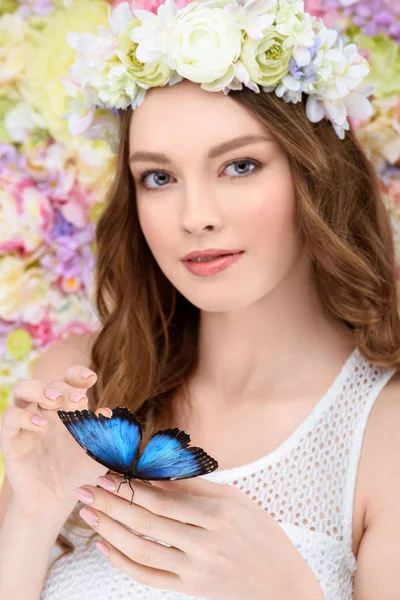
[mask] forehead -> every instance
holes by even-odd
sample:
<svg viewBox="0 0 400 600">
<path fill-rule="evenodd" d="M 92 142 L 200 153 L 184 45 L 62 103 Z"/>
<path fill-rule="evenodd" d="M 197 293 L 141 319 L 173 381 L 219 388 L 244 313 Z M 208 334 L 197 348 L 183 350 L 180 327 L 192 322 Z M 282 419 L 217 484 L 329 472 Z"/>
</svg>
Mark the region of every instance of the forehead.
<svg viewBox="0 0 400 600">
<path fill-rule="evenodd" d="M 130 127 L 129 140 L 130 151 L 143 150 L 177 153 L 183 148 L 194 147 L 198 149 L 207 149 L 211 146 L 232 138 L 250 134 L 265 135 L 267 128 L 246 109 L 223 92 L 210 92 L 202 89 L 199 84 L 185 80 L 171 87 L 167 86 L 155 88 L 147 91 L 143 103 L 133 111 Z"/>
</svg>

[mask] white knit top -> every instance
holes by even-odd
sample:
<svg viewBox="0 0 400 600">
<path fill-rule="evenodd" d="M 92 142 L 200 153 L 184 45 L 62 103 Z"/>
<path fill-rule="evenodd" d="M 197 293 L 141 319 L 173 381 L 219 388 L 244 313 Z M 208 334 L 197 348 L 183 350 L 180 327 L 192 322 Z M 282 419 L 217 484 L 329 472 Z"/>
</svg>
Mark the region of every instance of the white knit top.
<svg viewBox="0 0 400 600">
<path fill-rule="evenodd" d="M 369 414 L 380 392 L 396 370 L 374 366 L 366 361 L 356 348 L 347 360 L 340 373 L 303 423 L 273 452 L 251 463 L 234 468 L 216 471 L 202 477 L 213 481 L 236 486 L 276 519 L 309 565 L 318 580 L 326 600 L 352 600 L 354 573 L 356 569 L 356 560 L 352 550 L 352 519 L 356 477 L 363 438 Z M 59 560 L 46 579 L 40 600 L 182 600 L 195 597 L 142 585 L 114 566 L 93 545 L 100 537 L 96 536 L 88 548 L 86 541 L 74 534 L 69 535 L 76 547 L 73 553 Z M 62 552 L 55 545 L 51 560 Z"/>
</svg>

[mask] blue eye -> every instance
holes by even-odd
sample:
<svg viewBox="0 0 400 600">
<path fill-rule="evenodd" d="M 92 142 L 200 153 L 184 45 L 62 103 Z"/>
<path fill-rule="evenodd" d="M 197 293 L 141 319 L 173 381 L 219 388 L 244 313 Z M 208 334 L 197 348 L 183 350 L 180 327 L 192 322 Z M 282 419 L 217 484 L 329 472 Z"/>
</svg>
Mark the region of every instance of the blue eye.
<svg viewBox="0 0 400 600">
<path fill-rule="evenodd" d="M 147 191 L 155 191 L 165 186 L 165 184 L 169 182 L 164 179 L 171 177 L 169 173 L 163 170 L 148 169 L 140 175 L 139 182 Z M 227 168 L 233 165 L 240 168 L 238 175 L 227 175 L 231 179 L 239 179 L 248 176 L 262 168 L 261 163 L 252 159 L 239 159 L 228 164 L 226 167 Z M 161 176 L 161 181 L 154 178 L 152 181 L 156 183 L 156 187 L 148 187 L 148 185 L 143 185 L 149 175 Z M 246 165 L 250 165 L 253 167 L 250 171 L 246 169 Z M 245 171 L 243 173 L 243 166 Z"/>
</svg>

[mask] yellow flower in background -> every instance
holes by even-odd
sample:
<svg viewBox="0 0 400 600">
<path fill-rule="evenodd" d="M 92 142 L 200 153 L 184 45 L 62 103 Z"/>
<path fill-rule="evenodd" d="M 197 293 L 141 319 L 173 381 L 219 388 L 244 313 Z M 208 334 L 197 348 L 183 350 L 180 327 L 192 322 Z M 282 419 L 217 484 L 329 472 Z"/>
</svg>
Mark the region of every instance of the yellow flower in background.
<svg viewBox="0 0 400 600">
<path fill-rule="evenodd" d="M 11 14 L 7 13 L 0 17 L 0 86 L 16 82 L 23 76 L 28 65 L 30 65 L 30 59 L 34 47 L 32 41 L 34 40 L 28 36 L 30 29 L 26 22 L 16 14 Z"/>
<path fill-rule="evenodd" d="M 0 385 L 0 414 L 6 407 L 10 405 L 11 401 L 12 390 L 12 386 L 2 385 Z"/>
<path fill-rule="evenodd" d="M 28 322 L 38 314 L 48 303 L 47 295 L 49 287 L 49 283 L 44 279 L 45 271 L 40 267 L 27 268 L 24 260 L 11 255 L 7 255 L 0 260 L 0 318 L 9 321 L 17 320 L 19 317 Z"/>
<path fill-rule="evenodd" d="M 23 87 L 23 92 L 26 100 L 44 116 L 49 130 L 55 139 L 67 144 L 71 142 L 67 121 L 61 118 L 65 114 L 66 92 L 60 80 L 60 76 L 69 77 L 69 67 L 73 63 L 76 53 L 67 43 L 67 33 L 72 32 L 90 32 L 97 35 L 99 25 L 107 26 L 108 20 L 107 15 L 108 3 L 104 0 L 75 0 L 68 8 L 57 10 L 47 19 L 44 27 L 37 35 L 37 46 L 34 55 L 30 57 L 29 65 Z"/>
<path fill-rule="evenodd" d="M 33 343 L 30 334 L 26 330 L 22 329 L 16 329 L 10 333 L 7 337 L 6 342 L 6 348 L 9 355 L 13 358 L 17 360 L 22 360 L 29 356 L 32 350 Z"/>
</svg>

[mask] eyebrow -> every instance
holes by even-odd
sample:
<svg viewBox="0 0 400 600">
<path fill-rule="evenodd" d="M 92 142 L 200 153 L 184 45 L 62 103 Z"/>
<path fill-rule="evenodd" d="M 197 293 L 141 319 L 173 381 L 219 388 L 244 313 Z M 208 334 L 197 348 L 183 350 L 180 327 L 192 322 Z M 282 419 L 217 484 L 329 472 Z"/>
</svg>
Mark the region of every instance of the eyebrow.
<svg viewBox="0 0 400 600">
<path fill-rule="evenodd" d="M 244 135 L 212 147 L 208 153 L 208 158 L 211 159 L 215 158 L 233 149 L 254 143 L 263 141 L 272 142 L 273 140 L 269 137 L 258 135 Z M 170 159 L 165 154 L 145 151 L 137 151 L 129 156 L 129 162 L 136 161 L 134 162 L 145 161 L 153 161 L 162 164 L 171 164 Z"/>
</svg>

